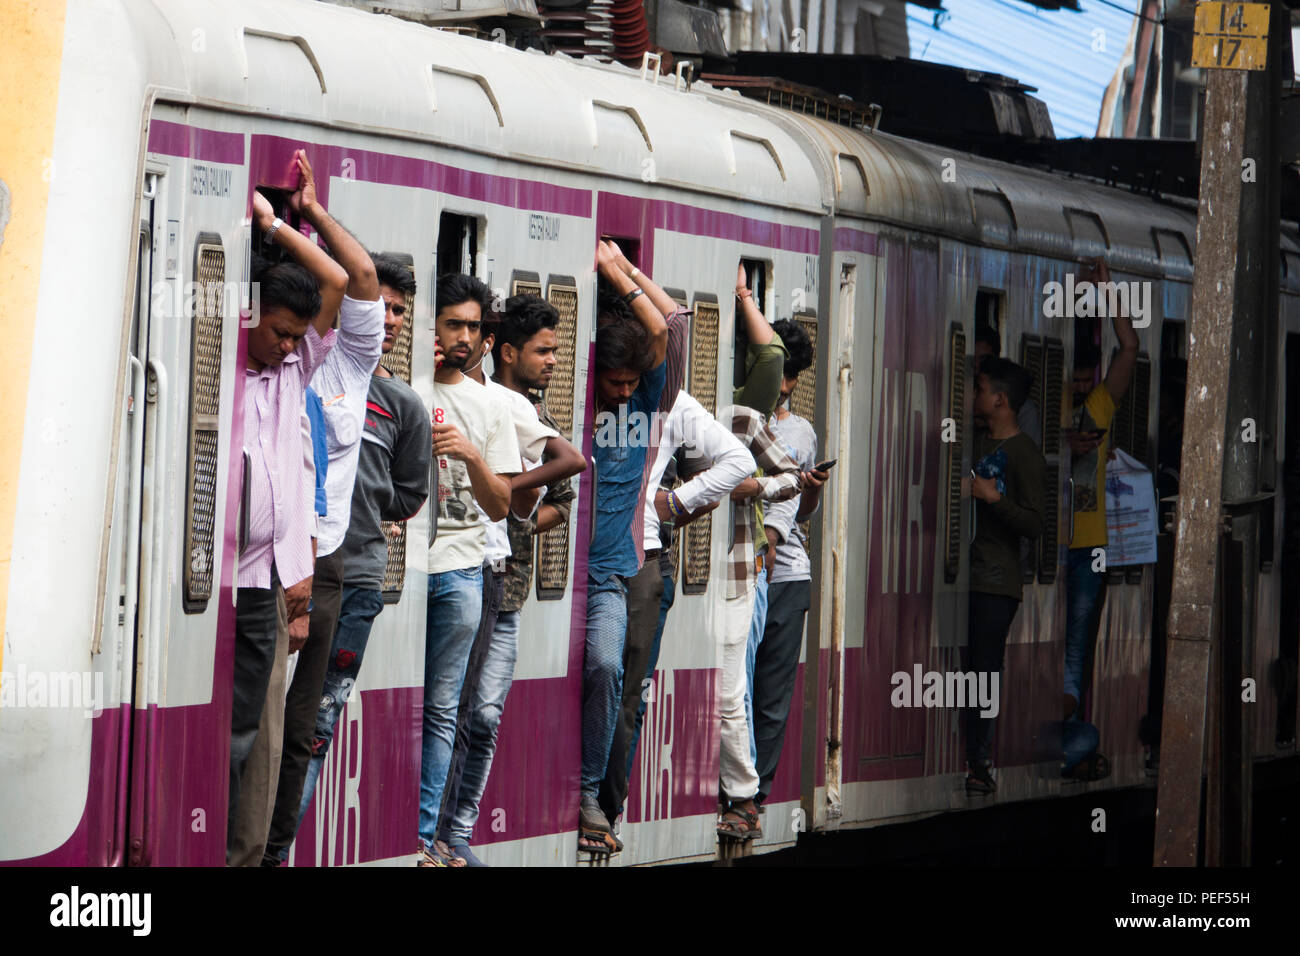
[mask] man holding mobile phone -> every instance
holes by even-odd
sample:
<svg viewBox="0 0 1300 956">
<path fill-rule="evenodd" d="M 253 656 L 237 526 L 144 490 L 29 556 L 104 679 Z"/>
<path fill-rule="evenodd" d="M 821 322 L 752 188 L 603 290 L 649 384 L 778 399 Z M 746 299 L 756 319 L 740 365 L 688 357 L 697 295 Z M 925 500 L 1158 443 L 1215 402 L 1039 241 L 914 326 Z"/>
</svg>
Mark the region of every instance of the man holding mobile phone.
<svg viewBox="0 0 1300 956">
<path fill-rule="evenodd" d="M 819 508 L 821 490 L 835 459 L 816 464 L 817 436 L 811 424 L 788 407 L 800 375 L 813 364 L 812 342 L 807 332 L 796 322 L 781 319 L 773 327 L 788 349 L 779 401 L 769 426 L 805 474 L 803 489 L 797 497 L 767 505 L 763 525 L 773 559 L 768 571 L 768 609 L 760 641 L 749 653 L 749 684 L 752 696 L 751 726 L 759 784 L 756 801 L 760 806 L 769 794 L 782 750 L 811 595 L 810 566 L 807 544 L 801 524 Z"/>
<path fill-rule="evenodd" d="M 970 552 L 967 670 L 999 690 L 1006 640 L 1021 603 L 1020 538 L 1036 539 L 1042 532 L 1045 490 L 1045 460 L 1034 441 L 1019 428 L 1018 413 L 1025 403 L 1032 381 L 1028 371 L 1004 358 L 990 357 L 978 369 L 972 411 L 978 428 L 972 454 L 975 463 L 969 480 L 970 494 L 977 500 L 976 531 Z M 978 703 L 966 709 L 966 747 L 969 772 L 965 783 L 967 794 L 989 794 L 996 790 L 991 761 L 996 716 L 1001 704 L 997 699 L 987 717 Z"/>
<path fill-rule="evenodd" d="M 1068 591 L 1063 716 L 1067 721 L 1077 717 L 1091 676 L 1091 659 L 1105 593 L 1104 563 L 1098 564 L 1093 550 L 1106 547 L 1108 541 L 1105 490 L 1106 464 L 1111 449 L 1106 435 L 1118 406 L 1131 382 L 1140 344 L 1127 314 L 1111 316 L 1119 349 L 1102 382 L 1095 385 L 1101 352 L 1092 342 L 1077 343 L 1072 378 L 1073 428 L 1066 432 L 1072 455 L 1073 507 L 1073 533 L 1068 555 Z M 1063 768 L 1073 774 L 1076 770 L 1090 780 L 1106 776 L 1110 770 L 1104 757 L 1094 752 L 1082 761 L 1083 766 Z M 1107 282 L 1111 279 L 1104 259 L 1096 259 L 1085 276 L 1086 281 Z"/>
</svg>

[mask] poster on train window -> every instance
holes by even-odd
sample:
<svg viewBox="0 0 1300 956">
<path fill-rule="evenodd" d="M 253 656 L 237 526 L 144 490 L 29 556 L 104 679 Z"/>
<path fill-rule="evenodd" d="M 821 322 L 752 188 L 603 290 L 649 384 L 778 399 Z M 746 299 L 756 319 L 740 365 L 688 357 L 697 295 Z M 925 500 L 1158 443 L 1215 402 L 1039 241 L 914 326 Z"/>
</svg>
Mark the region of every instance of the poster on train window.
<svg viewBox="0 0 1300 956">
<path fill-rule="evenodd" d="M 1106 464 L 1106 493 L 1108 544 L 1106 551 L 1107 568 L 1155 563 L 1157 557 L 1157 502 L 1151 472 L 1123 450 L 1116 449 L 1114 458 Z"/>
</svg>

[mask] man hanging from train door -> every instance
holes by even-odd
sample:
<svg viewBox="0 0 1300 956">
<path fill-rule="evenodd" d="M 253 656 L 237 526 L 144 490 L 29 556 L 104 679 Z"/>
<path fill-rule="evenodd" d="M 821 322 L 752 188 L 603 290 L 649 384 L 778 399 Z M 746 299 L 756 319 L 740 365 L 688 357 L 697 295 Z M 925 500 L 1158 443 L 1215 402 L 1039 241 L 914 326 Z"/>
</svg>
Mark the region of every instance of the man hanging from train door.
<svg viewBox="0 0 1300 956">
<path fill-rule="evenodd" d="M 1045 503 L 1045 460 L 1034 441 L 1018 427 L 1018 413 L 1028 394 L 1032 379 L 1024 368 L 1004 358 L 988 357 L 977 370 L 972 413 L 977 427 L 971 477 L 963 482 L 976 500 L 976 531 L 970 553 L 967 673 L 980 685 L 1000 689 L 1006 639 L 1021 602 L 1022 584 L 1020 538 L 1037 539 L 1041 533 Z M 967 794 L 990 794 L 996 790 L 991 761 L 996 716 L 1001 704 L 996 699 L 989 714 L 967 696 L 966 707 Z"/>
<path fill-rule="evenodd" d="M 461 692 L 473 642 L 481 621 L 484 584 L 482 570 L 487 543 L 486 524 L 475 504 L 491 522 L 505 518 L 510 509 L 511 478 L 522 471 L 520 450 L 510 412 L 487 391 L 463 372 L 482 353 L 483 321 L 493 305 L 491 289 L 471 275 L 453 274 L 439 277 L 436 293 L 435 329 L 444 354 L 433 383 L 433 448 L 438 470 L 438 536 L 429 548 L 423 731 L 418 835 L 419 866 L 446 866 L 435 850 L 442 800 L 452 760 Z"/>
<path fill-rule="evenodd" d="M 1095 384 L 1101 355 L 1093 342 L 1076 342 L 1072 379 L 1073 427 L 1065 433 L 1071 449 L 1071 472 L 1073 492 L 1073 535 L 1067 557 L 1067 623 L 1065 648 L 1063 712 L 1067 757 L 1062 773 L 1089 781 L 1109 775 L 1109 761 L 1091 745 L 1080 750 L 1070 742 L 1081 728 L 1082 706 L 1091 678 L 1093 652 L 1105 595 L 1105 563 L 1098 560 L 1108 542 L 1105 486 L 1107 461 L 1113 444 L 1109 430 L 1117 407 L 1131 383 L 1140 345 L 1130 317 L 1118 308 L 1111 317 L 1119 349 L 1100 384 Z M 1104 259 L 1096 259 L 1084 279 L 1095 284 L 1110 282 L 1110 272 Z M 1103 296 L 1094 293 L 1095 302 L 1103 302 Z"/>
<path fill-rule="evenodd" d="M 315 718 L 340 607 L 343 572 L 342 544 L 348 525 L 370 371 L 380 358 L 385 314 L 373 263 L 363 246 L 314 200 L 300 202 L 295 209 L 312 226 L 338 263 L 347 271 L 349 281 L 340 307 L 334 347 L 311 378 L 323 409 L 323 427 L 319 433 L 327 454 L 326 467 L 317 473 L 325 475 L 324 504 L 318 523 L 310 611 L 290 620 L 290 651 L 300 654 L 283 705 L 283 726 L 270 728 L 281 733 L 280 758 L 271 765 L 276 774 L 261 795 L 264 808 L 244 838 L 242 865 L 261 865 L 274 818 L 279 818 L 281 831 L 292 825 L 310 758 Z M 309 165 L 304 175 L 312 178 Z"/>
<path fill-rule="evenodd" d="M 622 849 L 598 800 L 619 720 L 631 584 L 644 565 L 642 522 L 646 489 L 646 460 L 652 452 L 652 416 L 658 410 L 669 374 L 669 326 L 664 314 L 641 284 L 649 279 L 627 261 L 614 242 L 599 240 L 595 257 L 599 276 L 607 286 L 597 304 L 597 335 L 595 355 L 596 397 L 593 448 L 595 480 L 592 536 L 588 553 L 588 581 L 582 717 L 582 745 L 578 850 L 605 855 Z"/>
<path fill-rule="evenodd" d="M 273 265 L 257 274 L 257 321 L 248 333 L 244 398 L 244 444 L 248 473 L 247 534 L 238 568 L 227 837 L 234 837 L 244 767 L 256 739 L 276 653 L 278 602 L 284 601 L 286 622 L 298 617 L 310 603 L 313 570 L 314 488 L 307 485 L 300 423 L 306 386 L 334 344 L 332 325 L 348 284 L 348 272 L 315 243 L 283 224 L 264 195 L 253 192 L 253 224 L 295 261 Z M 301 182 L 295 197 L 297 208 L 315 207 L 315 188 L 304 152 L 294 154 Z"/>
<path fill-rule="evenodd" d="M 645 588 L 646 599 L 629 602 L 621 710 L 606 772 L 599 794 L 600 804 L 611 825 L 622 815 L 645 706 L 657 661 L 667 610 L 671 607 L 674 585 L 665 550 L 671 546 L 671 531 L 712 511 L 742 482 L 756 470 L 754 459 L 735 436 L 684 390 L 679 390 L 662 424 L 659 441 L 646 486 L 657 491 L 646 496 L 643 515 L 645 562 L 637 579 L 653 575 L 659 582 L 659 598 L 655 599 L 655 589 Z M 663 481 L 670 472 L 675 476 L 678 457 L 688 460 L 693 475 L 675 490 Z"/>
<path fill-rule="evenodd" d="M 392 352 L 406 320 L 407 302 L 416 292 L 415 276 L 401 263 L 385 256 L 372 256 L 379 298 L 383 306 L 380 346 L 364 379 L 360 440 L 352 480 L 348 485 L 348 523 L 338 549 L 341 571 L 337 608 L 323 645 L 324 674 L 300 687 L 296 673 L 286 710 L 298 703 L 309 717 L 306 762 L 290 776 L 283 770 L 262 866 L 277 866 L 286 859 L 306 807 L 310 804 L 342 709 L 357 679 L 374 619 L 383 608 L 383 589 L 389 543 L 380 522 L 406 520 L 418 512 L 428 497 L 431 438 L 425 408 L 414 390 L 380 364 L 381 357 Z M 313 610 L 308 644 L 317 639 L 317 619 Z M 309 700 L 305 691 L 315 687 Z"/>
</svg>

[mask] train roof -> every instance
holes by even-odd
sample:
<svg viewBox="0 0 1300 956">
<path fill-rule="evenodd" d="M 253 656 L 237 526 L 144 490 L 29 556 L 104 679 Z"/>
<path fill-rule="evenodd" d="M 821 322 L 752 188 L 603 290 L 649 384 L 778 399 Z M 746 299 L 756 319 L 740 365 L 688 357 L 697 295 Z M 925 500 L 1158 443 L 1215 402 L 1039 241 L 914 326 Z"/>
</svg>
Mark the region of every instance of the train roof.
<svg viewBox="0 0 1300 956">
<path fill-rule="evenodd" d="M 780 115 L 788 126 L 802 131 L 805 146 L 818 155 L 823 177 L 823 201 L 840 216 L 892 223 L 984 245 L 1073 260 L 1104 254 L 1113 267 L 1128 272 L 1190 277 L 1194 261 L 1197 205 L 1194 199 L 1150 197 L 1085 178 L 1010 163 L 879 132 L 868 132 L 745 99 L 726 89 L 712 95 L 734 97 L 737 107 Z M 1283 286 L 1300 292 L 1300 239 L 1292 222 L 1282 229 Z"/>
<path fill-rule="evenodd" d="M 422 141 L 445 143 L 483 154 L 714 193 L 820 213 L 821 207 L 816 176 L 807 155 L 779 123 L 675 88 L 671 78 L 654 84 L 622 65 L 603 65 L 474 39 L 389 17 L 311 0 L 154 0 L 148 3 L 121 3 L 120 10 L 135 22 L 139 50 L 160 98 Z"/>
<path fill-rule="evenodd" d="M 310 0 L 119 0 L 116 10 L 96 8 L 108 32 L 128 41 L 106 18 L 129 18 L 138 67 L 161 99 L 411 140 L 450 144 L 477 153 L 806 211 L 890 223 L 976 243 L 1073 260 L 1102 253 L 1121 271 L 1190 277 L 1195 250 L 1195 203 L 1158 200 L 1088 180 L 1003 162 L 877 132 L 870 133 L 767 105 L 703 83 L 679 91 L 671 78 L 652 83 L 628 67 L 516 49 L 356 9 Z M 1292 227 L 1283 229 L 1284 286 L 1300 290 L 1300 245 Z M 104 43 L 105 57 L 120 65 L 123 45 Z"/>
</svg>

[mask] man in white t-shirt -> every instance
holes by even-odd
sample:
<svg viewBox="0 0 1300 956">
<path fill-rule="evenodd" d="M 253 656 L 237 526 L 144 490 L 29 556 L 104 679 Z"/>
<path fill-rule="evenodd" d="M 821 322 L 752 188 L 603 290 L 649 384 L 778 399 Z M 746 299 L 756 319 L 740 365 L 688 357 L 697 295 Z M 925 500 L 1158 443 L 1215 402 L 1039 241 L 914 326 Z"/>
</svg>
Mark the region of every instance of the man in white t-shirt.
<svg viewBox="0 0 1300 956">
<path fill-rule="evenodd" d="M 449 866 L 460 867 L 480 862 L 471 854 L 457 851 L 458 846 L 468 847 L 468 834 L 463 826 L 455 844 L 451 843 L 452 822 L 462 798 L 462 785 L 471 756 L 470 787 L 465 789 L 464 800 L 473 794 L 475 815 L 487 771 L 482 760 L 485 749 L 488 766 L 495 746 L 495 725 L 489 739 L 482 732 L 471 738 L 471 722 L 485 666 L 494 644 L 506 573 L 506 561 L 512 554 L 506 519 L 486 524 L 487 542 L 483 567 L 483 596 L 482 613 L 462 686 L 453 751 L 434 853 Z M 527 397 L 485 376 L 482 361 L 493 350 L 501 313 L 485 312 L 481 350 L 476 358 L 465 370 L 465 375 L 484 387 L 495 403 L 507 409 L 514 426 L 525 469 L 511 479 L 511 513 L 530 516 L 539 502 L 538 488 L 549 480 L 561 480 L 581 471 L 586 464 L 581 452 L 559 436 L 558 431 L 542 423 Z M 553 306 L 536 296 L 517 296 L 505 303 L 507 312 L 525 307 L 549 310 L 555 322 L 559 317 Z M 537 468 L 546 453 L 552 460 L 544 469 Z"/>
<path fill-rule="evenodd" d="M 648 599 L 629 605 L 620 716 L 599 798 L 604 811 L 612 824 L 623 811 L 640 729 L 640 719 L 657 662 L 663 619 L 663 595 L 675 586 L 662 564 L 664 542 L 661 527 L 681 526 L 711 511 L 756 470 L 755 460 L 739 440 L 684 390 L 680 390 L 663 420 L 659 442 L 648 478 L 643 527 L 645 562 L 629 590 L 645 594 Z M 680 453 L 696 474 L 675 489 L 664 488 L 664 476 Z"/>
<path fill-rule="evenodd" d="M 473 640 L 481 618 L 483 589 L 482 568 L 487 545 L 487 524 L 506 517 L 510 506 L 510 477 L 522 471 L 518 442 L 508 409 L 462 372 L 481 351 L 483 317 L 491 308 L 492 292 L 480 281 L 465 274 L 441 276 L 437 284 L 435 330 L 444 357 L 434 376 L 432 417 L 433 451 L 438 471 L 437 515 L 438 535 L 429 549 L 423 732 L 418 836 L 422 865 L 445 865 L 434 852 L 439 813 L 452 755 L 460 695 Z"/>
</svg>

